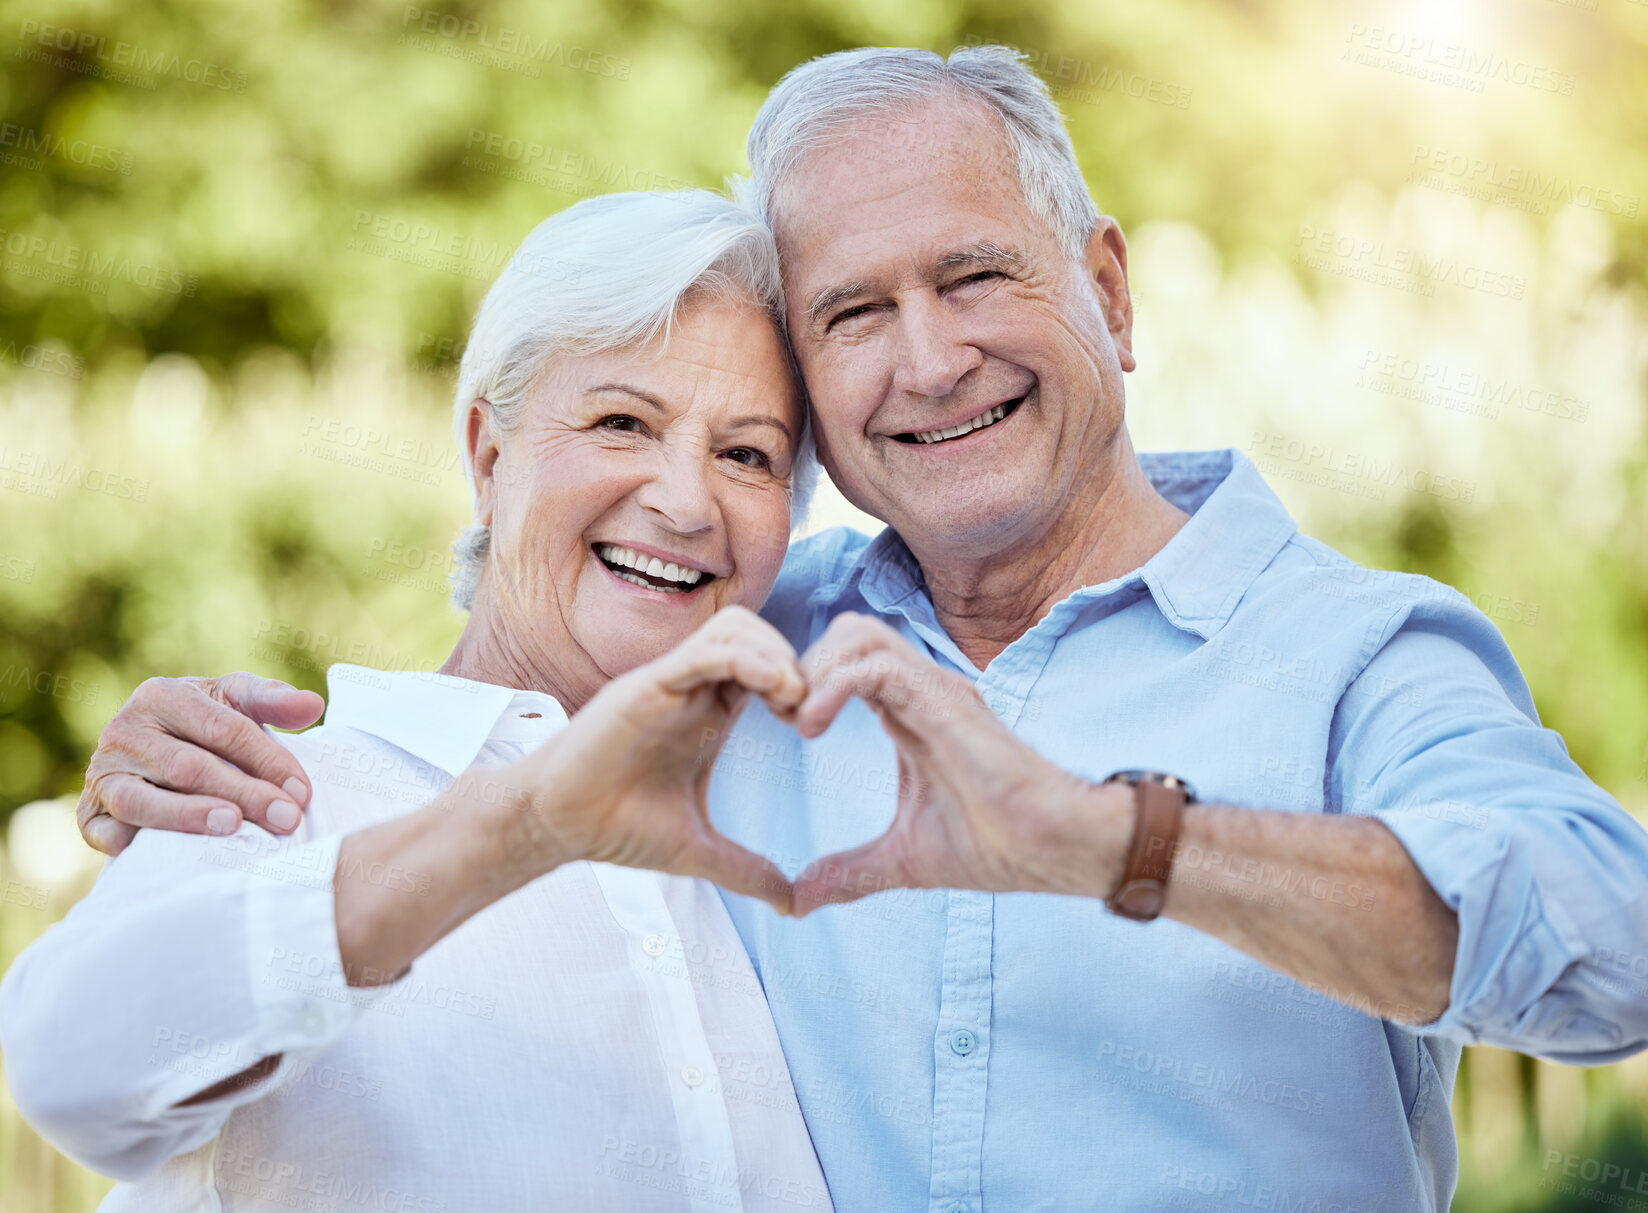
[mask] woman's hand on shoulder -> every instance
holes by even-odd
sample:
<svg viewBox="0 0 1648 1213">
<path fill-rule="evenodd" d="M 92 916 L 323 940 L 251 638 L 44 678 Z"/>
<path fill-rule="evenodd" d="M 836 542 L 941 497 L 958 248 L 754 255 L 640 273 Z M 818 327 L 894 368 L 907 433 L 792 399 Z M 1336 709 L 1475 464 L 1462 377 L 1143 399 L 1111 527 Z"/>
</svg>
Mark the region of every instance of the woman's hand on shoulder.
<svg viewBox="0 0 1648 1213">
<path fill-rule="evenodd" d="M 265 733 L 260 725 L 296 730 L 314 722 L 325 707 L 320 695 L 245 672 L 219 677 L 151 678 L 140 685 L 103 730 L 88 769 L 78 812 L 79 827 L 87 843 L 103 853 L 118 854 L 143 827 L 201 834 L 232 834 L 246 819 L 277 833 L 288 833 L 298 825 L 299 811 L 309 801 L 310 785 L 296 757 Z"/>
</svg>

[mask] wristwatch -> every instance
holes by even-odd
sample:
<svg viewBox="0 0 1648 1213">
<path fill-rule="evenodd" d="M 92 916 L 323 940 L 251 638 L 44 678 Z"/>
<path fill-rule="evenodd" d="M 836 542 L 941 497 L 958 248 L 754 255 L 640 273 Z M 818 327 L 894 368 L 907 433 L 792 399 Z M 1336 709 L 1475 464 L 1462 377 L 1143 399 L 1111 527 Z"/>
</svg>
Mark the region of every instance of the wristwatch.
<svg viewBox="0 0 1648 1213">
<path fill-rule="evenodd" d="M 1121 770 L 1107 777 L 1103 782 L 1128 784 L 1134 791 L 1135 824 L 1121 880 L 1106 904 L 1111 913 L 1143 923 L 1155 919 L 1164 905 L 1185 805 L 1196 802 L 1195 791 L 1187 781 L 1175 776 L 1147 770 Z"/>
</svg>

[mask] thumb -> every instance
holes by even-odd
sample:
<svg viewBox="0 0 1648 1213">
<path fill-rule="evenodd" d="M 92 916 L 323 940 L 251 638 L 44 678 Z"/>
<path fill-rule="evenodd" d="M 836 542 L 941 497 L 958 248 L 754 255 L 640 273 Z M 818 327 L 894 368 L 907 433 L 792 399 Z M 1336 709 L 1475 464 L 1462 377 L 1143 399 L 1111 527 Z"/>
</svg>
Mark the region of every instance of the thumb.
<svg viewBox="0 0 1648 1213">
<path fill-rule="evenodd" d="M 96 850 L 111 856 L 120 854 L 136 835 L 137 827 L 126 824 L 105 813 L 99 813 L 84 821 L 80 826 L 82 835 L 87 844 Z"/>
<path fill-rule="evenodd" d="M 729 891 L 763 899 L 782 916 L 793 914 L 792 883 L 775 864 L 733 842 L 713 830 L 709 830 L 679 857 L 672 870 L 710 881 Z"/>
<path fill-rule="evenodd" d="M 207 693 L 259 723 L 286 730 L 304 729 L 318 720 L 325 708 L 325 700 L 315 692 L 298 689 L 280 681 L 242 672 L 207 680 Z"/>
<path fill-rule="evenodd" d="M 795 916 L 800 918 L 820 906 L 854 901 L 874 893 L 908 884 L 889 828 L 887 833 L 860 846 L 826 856 L 809 864 L 794 882 L 793 902 Z"/>
</svg>

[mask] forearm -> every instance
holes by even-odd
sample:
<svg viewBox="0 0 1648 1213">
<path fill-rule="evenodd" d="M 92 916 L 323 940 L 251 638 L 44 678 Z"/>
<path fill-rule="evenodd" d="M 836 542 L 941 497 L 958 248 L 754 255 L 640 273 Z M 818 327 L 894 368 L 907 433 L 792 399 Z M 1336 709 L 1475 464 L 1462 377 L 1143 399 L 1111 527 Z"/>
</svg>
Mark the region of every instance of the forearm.
<svg viewBox="0 0 1648 1213">
<path fill-rule="evenodd" d="M 351 834 L 343 841 L 334 878 L 335 912 L 339 950 L 347 983 L 355 987 L 377 986 L 395 980 L 423 953 L 477 912 L 559 865 L 541 839 L 532 837 L 523 816 L 533 812 L 525 798 L 499 793 L 499 784 L 477 773 L 461 776 L 445 793 L 418 811 Z"/>
<path fill-rule="evenodd" d="M 1447 1008 L 1459 933 L 1456 915 L 1435 892 L 1396 837 L 1378 820 L 1361 816 L 1307 814 L 1212 805 L 1187 807 L 1163 913 L 1240 949 L 1261 962 L 1343 1002 L 1383 1018 L 1418 1024 L 1435 1021 Z"/>
<path fill-rule="evenodd" d="M 1456 913 L 1438 896 L 1395 835 L 1378 819 L 1354 815 L 1298 813 L 1194 803 L 1185 810 L 1162 914 L 1207 933 L 1311 987 L 1378 1017 L 1413 1023 L 1431 1023 L 1447 1009 L 1459 934 Z M 1050 794 L 1053 828 L 1041 835 L 1036 850 L 1049 858 L 1034 885 L 1055 891 L 1108 899 L 1118 887 L 1134 824 L 1133 792 L 1125 785 L 1076 782 Z"/>
<path fill-rule="evenodd" d="M 295 975 L 288 966 L 328 968 L 334 938 L 330 889 L 337 839 L 305 844 L 271 840 L 251 826 L 240 835 L 212 840 L 146 830 L 103 875 L 90 896 L 18 958 L 0 985 L 0 1030 L 6 1053 L 7 1079 L 20 1110 L 55 1146 L 105 1174 L 130 1180 L 211 1138 L 235 1105 L 267 1089 L 258 1083 L 242 1084 L 237 1099 L 196 1107 L 199 1094 L 246 1070 L 268 1070 L 270 1057 L 323 1049 L 346 1029 L 355 1012 L 320 989 L 325 979 Z M 66 1013 L 75 1008 L 106 1007 L 117 990 L 118 1014 Z"/>
</svg>

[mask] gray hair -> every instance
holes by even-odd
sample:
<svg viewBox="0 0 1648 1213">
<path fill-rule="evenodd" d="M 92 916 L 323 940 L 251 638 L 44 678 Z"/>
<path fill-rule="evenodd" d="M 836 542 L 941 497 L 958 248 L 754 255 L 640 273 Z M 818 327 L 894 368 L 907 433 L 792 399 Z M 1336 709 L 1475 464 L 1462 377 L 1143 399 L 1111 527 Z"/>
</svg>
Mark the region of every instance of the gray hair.
<svg viewBox="0 0 1648 1213">
<path fill-rule="evenodd" d="M 929 51 L 903 48 L 866 48 L 823 55 L 791 70 L 775 85 L 753 123 L 746 147 L 752 175 L 735 183 L 736 196 L 771 225 L 776 224 L 775 201 L 779 186 L 807 151 L 827 143 L 860 122 L 904 111 L 946 93 L 977 100 L 1001 120 L 1016 160 L 1018 180 L 1028 207 L 1048 224 L 1066 254 L 1079 261 L 1099 218 L 1082 176 L 1064 121 L 1044 82 L 1026 66 L 1026 57 L 1010 46 L 982 45 L 956 49 L 947 59 Z"/>
<path fill-rule="evenodd" d="M 770 231 L 756 215 L 720 195 L 704 190 L 617 193 L 583 200 L 540 223 L 521 244 L 483 299 L 460 364 L 453 422 L 471 492 L 476 485 L 466 435 L 469 406 L 477 398 L 488 400 L 495 428 L 506 435 L 520 422 L 520 407 L 552 356 L 593 354 L 646 343 L 660 336 L 667 341 L 685 304 L 703 297 L 752 302 L 764 309 L 783 336 L 783 300 L 776 252 Z M 466 528 L 453 545 L 452 603 L 465 610 L 472 608 L 490 543 L 490 527 L 478 524 Z M 803 522 L 818 471 L 801 378 L 791 357 L 791 373 L 803 410 L 802 440 L 794 462 L 790 486 L 792 529 Z"/>
</svg>

